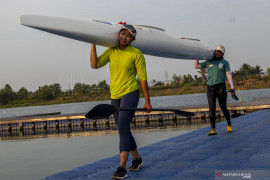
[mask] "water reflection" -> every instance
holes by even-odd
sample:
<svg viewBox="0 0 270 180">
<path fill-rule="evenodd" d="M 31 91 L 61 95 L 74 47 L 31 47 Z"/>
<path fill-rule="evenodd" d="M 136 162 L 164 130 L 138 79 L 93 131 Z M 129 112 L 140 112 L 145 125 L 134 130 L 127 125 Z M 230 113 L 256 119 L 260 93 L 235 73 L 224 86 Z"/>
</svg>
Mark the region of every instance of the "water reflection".
<svg viewBox="0 0 270 180">
<path fill-rule="evenodd" d="M 85 130 L 81 131 L 82 129 L 73 130 L 71 129 L 63 129 L 59 131 L 55 130 L 50 130 L 44 131 L 44 130 L 24 132 L 20 131 L 12 132 L 13 133 L 7 132 L 6 136 L 0 137 L 0 141 L 16 141 L 27 140 L 43 138 L 63 138 L 78 137 L 99 136 L 109 135 L 114 135 L 118 134 L 117 128 L 116 127 L 113 129 L 107 130 L 89 131 Z M 156 132 L 163 131 L 180 130 L 189 130 L 196 129 L 199 127 L 209 126 L 209 123 L 202 123 L 204 124 L 197 123 L 193 123 L 191 124 L 181 124 L 181 126 L 174 125 L 158 126 L 141 126 L 136 128 L 132 128 L 132 132 L 135 133 L 141 133 Z"/>
<path fill-rule="evenodd" d="M 82 136 L 94 136 L 118 134 L 116 125 L 113 120 L 112 120 L 107 123 L 99 123 L 95 126 L 92 124 L 88 124 L 81 126 L 80 125 L 74 126 L 67 126 L 61 127 L 55 128 L 57 127 L 48 126 L 37 128 L 33 128 L 17 129 L 5 131 L 0 131 L 0 141 L 11 140 L 23 140 L 39 138 L 56 138 Z M 193 126 L 203 126 L 208 124 L 209 120 L 198 118 L 194 119 L 174 118 L 163 118 L 160 115 L 159 118 L 155 120 L 150 120 L 146 118 L 144 120 L 140 120 L 140 119 L 132 121 L 131 126 L 132 131 L 137 132 L 146 132 L 150 130 L 157 129 L 182 128 L 188 127 L 189 129 Z M 217 122 L 223 121 L 224 117 L 217 118 Z"/>
<path fill-rule="evenodd" d="M 113 156 L 119 153 L 118 145 L 119 143 L 119 138 L 117 130 L 102 130 L 100 131 L 88 131 L 67 133 L 51 134 L 41 134 L 22 136 L 16 136 L 2 137 L 0 143 L 0 161 L 5 163 L 0 163 L 0 169 L 1 179 L 7 180 L 22 179 L 33 180 L 40 179 L 44 179 L 46 176 L 60 172 L 65 171 L 109 157 Z M 199 124 L 201 125 L 192 124 L 190 125 L 183 125 L 175 127 L 171 126 L 155 127 L 148 127 L 139 129 L 132 129 L 133 134 L 139 148 L 153 143 L 183 134 L 202 127 L 208 126 L 210 124 Z"/>
</svg>

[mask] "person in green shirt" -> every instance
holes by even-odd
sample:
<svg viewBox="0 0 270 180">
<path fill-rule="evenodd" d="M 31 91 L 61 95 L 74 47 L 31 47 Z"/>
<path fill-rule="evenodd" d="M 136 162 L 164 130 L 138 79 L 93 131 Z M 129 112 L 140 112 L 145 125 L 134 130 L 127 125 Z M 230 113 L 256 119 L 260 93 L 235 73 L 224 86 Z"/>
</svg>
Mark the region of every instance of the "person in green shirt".
<svg viewBox="0 0 270 180">
<path fill-rule="evenodd" d="M 227 108 L 226 101 L 227 101 L 227 97 L 225 80 L 226 76 L 228 80 L 231 87 L 231 93 L 235 93 L 234 88 L 233 79 L 230 70 L 230 66 L 227 60 L 224 59 L 223 56 L 225 52 L 225 48 L 223 46 L 219 45 L 215 50 L 213 59 L 199 63 L 199 60 L 195 60 L 194 65 L 194 69 L 199 69 L 206 68 L 207 70 L 208 75 L 207 80 L 207 95 L 209 107 L 209 113 L 212 131 L 207 134 L 210 135 L 215 135 L 217 134 L 215 129 L 216 113 L 216 100 L 217 98 L 221 109 L 223 112 L 228 124 L 227 128 L 227 132 L 232 132 L 232 126 L 230 118 L 230 114 Z"/>
<path fill-rule="evenodd" d="M 151 112 L 152 108 L 150 101 L 147 79 L 146 66 L 145 59 L 140 50 L 131 46 L 131 42 L 134 41 L 137 33 L 136 29 L 131 25 L 123 25 L 119 33 L 119 45 L 108 49 L 101 55 L 97 58 L 96 48 L 95 44 L 92 43 L 90 59 L 91 67 L 95 69 L 103 67 L 109 62 L 111 85 L 110 83 L 111 103 L 117 107 L 126 108 L 137 108 L 139 100 L 139 87 L 136 79 L 137 73 L 145 99 L 144 107 L 148 110 L 145 112 Z M 114 114 L 114 118 L 118 128 L 120 139 L 120 164 L 116 172 L 112 175 L 111 179 L 122 179 L 127 177 L 126 164 L 130 152 L 133 157 L 132 165 L 128 169 L 134 171 L 139 170 L 143 163 L 141 158 L 137 150 L 137 146 L 134 138 L 130 130 L 130 125 L 136 111 L 119 111 Z"/>
</svg>

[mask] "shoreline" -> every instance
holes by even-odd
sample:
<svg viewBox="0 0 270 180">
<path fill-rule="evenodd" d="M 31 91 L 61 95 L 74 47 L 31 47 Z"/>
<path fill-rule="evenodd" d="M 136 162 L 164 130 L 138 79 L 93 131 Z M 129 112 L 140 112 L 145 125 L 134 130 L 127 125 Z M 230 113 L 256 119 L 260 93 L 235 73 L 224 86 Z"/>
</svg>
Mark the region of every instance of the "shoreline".
<svg viewBox="0 0 270 180">
<path fill-rule="evenodd" d="M 1 104 L 0 109 L 4 109 L 22 107 L 36 106 L 53 105 L 66 104 L 73 103 L 94 102 L 103 101 L 107 101 L 111 99 L 110 96 L 109 92 L 104 92 L 99 95 L 94 99 L 89 98 L 89 96 L 81 96 L 75 95 L 71 96 L 68 98 L 63 98 L 49 101 L 34 103 L 16 104 L 12 104 L 2 105 Z M 206 86 L 192 86 L 192 87 L 170 88 L 163 87 L 149 88 L 150 93 L 150 97 L 156 97 L 169 96 L 182 95 L 195 94 L 206 93 Z M 266 89 L 270 88 L 270 86 L 265 86 L 267 87 L 255 88 L 244 88 L 240 90 L 240 92 L 243 90 L 253 90 Z M 143 97 L 142 92 L 140 98 Z M 235 92 L 238 92 L 237 88 Z"/>
</svg>

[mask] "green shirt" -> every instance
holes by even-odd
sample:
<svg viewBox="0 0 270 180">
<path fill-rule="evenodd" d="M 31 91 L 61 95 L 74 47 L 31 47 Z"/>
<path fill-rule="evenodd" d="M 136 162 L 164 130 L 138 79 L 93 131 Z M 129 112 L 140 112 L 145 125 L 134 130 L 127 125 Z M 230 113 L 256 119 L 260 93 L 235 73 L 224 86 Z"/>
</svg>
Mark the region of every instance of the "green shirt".
<svg viewBox="0 0 270 180">
<path fill-rule="evenodd" d="M 224 59 L 220 59 L 222 60 L 210 60 L 200 63 L 201 67 L 203 68 L 207 68 L 208 77 L 207 80 L 207 85 L 210 86 L 217 84 L 219 84 L 225 82 L 226 72 L 230 71 L 230 67 L 229 62 Z"/>
<path fill-rule="evenodd" d="M 129 46 L 125 50 L 120 50 L 118 46 L 111 48 L 107 49 L 103 54 L 98 57 L 98 68 L 99 68 L 105 65 L 109 62 L 110 74 L 111 82 L 110 86 L 111 96 L 112 99 L 121 99 L 124 95 L 134 91 L 139 88 L 136 77 L 138 73 L 139 80 L 147 80 L 146 66 L 145 59 L 143 55 L 139 49 Z"/>
</svg>

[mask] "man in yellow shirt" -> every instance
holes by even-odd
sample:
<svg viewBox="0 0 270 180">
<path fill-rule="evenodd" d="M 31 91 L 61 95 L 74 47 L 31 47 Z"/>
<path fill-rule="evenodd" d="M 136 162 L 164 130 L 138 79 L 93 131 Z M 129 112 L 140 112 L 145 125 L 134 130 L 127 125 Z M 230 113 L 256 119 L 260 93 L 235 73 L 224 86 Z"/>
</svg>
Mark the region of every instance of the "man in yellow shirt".
<svg viewBox="0 0 270 180">
<path fill-rule="evenodd" d="M 126 108 L 137 108 L 139 100 L 139 87 L 136 79 L 137 73 L 145 99 L 145 103 L 144 107 L 148 110 L 145 112 L 150 112 L 152 108 L 150 101 L 147 79 L 146 66 L 145 59 L 141 51 L 131 46 L 130 44 L 135 38 L 137 32 L 133 26 L 124 24 L 119 33 L 119 46 L 107 49 L 101 56 L 97 57 L 96 50 L 96 46 L 92 44 L 90 57 L 91 67 L 96 69 L 105 66 L 109 61 L 111 83 L 110 87 L 111 95 L 111 103 L 117 107 Z M 122 179 L 127 177 L 126 163 L 130 152 L 132 154 L 133 158 L 132 164 L 129 170 L 139 170 L 143 163 L 142 159 L 138 153 L 135 140 L 130 130 L 130 125 L 136 111 L 121 111 L 114 114 L 114 118 L 117 125 L 120 137 L 120 156 L 121 160 L 120 165 L 111 178 L 114 179 Z"/>
</svg>

